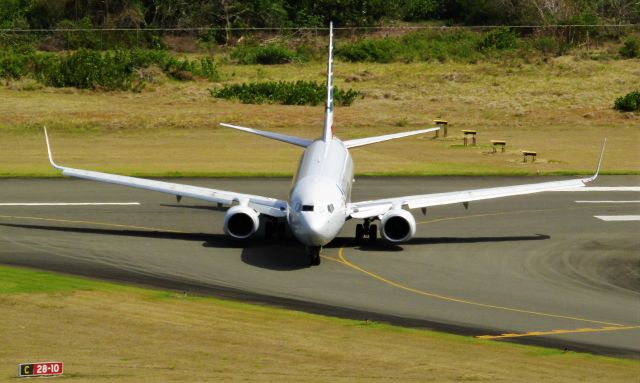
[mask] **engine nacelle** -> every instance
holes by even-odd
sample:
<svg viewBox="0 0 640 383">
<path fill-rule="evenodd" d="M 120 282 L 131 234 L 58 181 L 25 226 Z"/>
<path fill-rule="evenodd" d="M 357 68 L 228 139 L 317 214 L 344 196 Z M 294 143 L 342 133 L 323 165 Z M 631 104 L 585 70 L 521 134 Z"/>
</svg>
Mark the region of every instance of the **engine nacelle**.
<svg viewBox="0 0 640 383">
<path fill-rule="evenodd" d="M 238 239 L 246 239 L 255 233 L 259 227 L 259 213 L 249 207 L 237 205 L 232 207 L 226 212 L 224 220 L 224 232 L 231 237 Z"/>
<path fill-rule="evenodd" d="M 408 241 L 415 235 L 416 229 L 416 223 L 415 219 L 411 213 L 402 209 L 393 209 L 384 214 L 381 218 L 381 233 L 384 238 L 390 242 L 395 243 L 400 243 Z"/>
</svg>

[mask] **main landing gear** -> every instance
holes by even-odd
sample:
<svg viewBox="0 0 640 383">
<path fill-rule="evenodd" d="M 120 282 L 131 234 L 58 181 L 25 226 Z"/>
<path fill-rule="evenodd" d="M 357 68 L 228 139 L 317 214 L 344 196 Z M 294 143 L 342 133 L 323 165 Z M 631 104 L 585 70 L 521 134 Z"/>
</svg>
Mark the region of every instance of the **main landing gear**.
<svg viewBox="0 0 640 383">
<path fill-rule="evenodd" d="M 356 227 L 355 239 L 358 244 L 362 243 L 365 236 L 366 236 L 371 244 L 375 244 L 377 240 L 377 225 L 374 224 L 372 225 L 369 219 L 365 219 L 363 224 L 357 224 Z"/>
<path fill-rule="evenodd" d="M 307 246 L 306 248 L 307 254 L 309 258 L 309 266 L 315 266 L 320 265 L 320 252 L 322 248 L 319 246 Z"/>
</svg>

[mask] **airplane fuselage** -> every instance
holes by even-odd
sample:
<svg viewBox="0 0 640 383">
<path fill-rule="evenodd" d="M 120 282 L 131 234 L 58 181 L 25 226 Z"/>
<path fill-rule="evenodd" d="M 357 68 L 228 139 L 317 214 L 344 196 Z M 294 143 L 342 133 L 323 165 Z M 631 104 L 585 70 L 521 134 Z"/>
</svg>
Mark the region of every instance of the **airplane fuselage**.
<svg viewBox="0 0 640 383">
<path fill-rule="evenodd" d="M 294 237 L 307 246 L 321 246 L 325 245 L 335 238 L 342 228 L 348 216 L 347 207 L 350 201 L 351 191 L 353 180 L 353 163 L 350 153 L 341 140 L 333 137 L 327 142 L 318 139 L 306 148 L 301 158 L 298 169 L 294 177 L 289 199 L 289 206 L 287 220 Z"/>
</svg>

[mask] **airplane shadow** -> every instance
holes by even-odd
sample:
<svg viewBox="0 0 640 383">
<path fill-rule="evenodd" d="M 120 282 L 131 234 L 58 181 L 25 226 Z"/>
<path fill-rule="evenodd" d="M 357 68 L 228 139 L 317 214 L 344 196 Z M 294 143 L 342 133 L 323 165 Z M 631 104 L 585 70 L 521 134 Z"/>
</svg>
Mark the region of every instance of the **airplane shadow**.
<svg viewBox="0 0 640 383">
<path fill-rule="evenodd" d="M 144 238 L 171 239 L 176 240 L 204 242 L 203 246 L 207 247 L 230 248 L 242 248 L 242 244 L 232 240 L 227 236 L 222 234 L 188 233 L 160 231 L 133 230 L 127 229 L 109 229 L 87 228 L 40 225 L 17 224 L 0 224 L 1 226 L 48 231 L 67 232 L 85 234 L 92 234 L 131 237 Z"/>
<path fill-rule="evenodd" d="M 244 242 L 234 240 L 223 234 L 189 233 L 119 229 L 109 229 L 70 227 L 42 225 L 14 224 L 2 223 L 1 226 L 38 230 L 100 235 L 146 238 L 152 238 L 202 242 L 202 246 L 206 248 L 233 248 L 242 249 L 241 260 L 248 265 L 278 271 L 290 271 L 308 268 L 308 261 L 304 247 L 294 240 L 271 241 L 261 238 L 257 238 Z M 330 249 L 345 248 L 359 249 L 370 252 L 398 252 L 404 250 L 403 246 L 438 244 L 454 244 L 544 240 L 549 239 L 550 235 L 537 234 L 525 236 L 451 237 L 414 238 L 401 246 L 393 244 L 380 240 L 374 244 L 364 242 L 358 245 L 352 237 L 337 237 L 324 248 Z"/>
<path fill-rule="evenodd" d="M 35 230 L 100 235 L 160 239 L 165 239 L 202 242 L 202 246 L 206 248 L 233 248 L 242 249 L 241 259 L 245 263 L 257 267 L 281 271 L 287 271 L 308 268 L 308 261 L 304 248 L 294 241 L 288 243 L 283 241 L 279 243 L 258 238 L 244 242 L 235 240 L 223 234 L 189 233 L 124 229 L 110 229 L 71 227 L 43 225 L 15 224 L 2 223 L 1 226 Z"/>
<path fill-rule="evenodd" d="M 472 243 L 495 242 L 529 241 L 546 240 L 552 238 L 548 235 L 544 234 L 533 234 L 535 235 L 505 236 L 473 237 L 440 237 L 418 238 L 414 238 L 406 244 L 413 245 L 436 244 L 453 244 Z"/>
</svg>

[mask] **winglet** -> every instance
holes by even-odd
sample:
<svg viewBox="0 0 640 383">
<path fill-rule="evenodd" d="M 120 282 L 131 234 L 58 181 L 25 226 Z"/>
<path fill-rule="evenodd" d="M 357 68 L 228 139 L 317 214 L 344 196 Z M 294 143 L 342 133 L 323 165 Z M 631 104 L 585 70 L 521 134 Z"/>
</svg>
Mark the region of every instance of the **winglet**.
<svg viewBox="0 0 640 383">
<path fill-rule="evenodd" d="M 57 169 L 61 169 L 61 167 L 57 165 L 54 161 L 52 156 L 52 152 L 50 146 L 49 137 L 48 139 L 47 129 L 45 125 L 44 127 L 44 131 L 47 148 L 49 160 L 52 166 Z"/>
<path fill-rule="evenodd" d="M 601 152 L 597 167 L 595 174 L 591 177 L 587 179 L 584 180 L 584 182 L 591 182 L 593 181 L 598 177 L 601 166 L 603 159 L 607 140 L 605 137 L 602 144 Z"/>
</svg>

